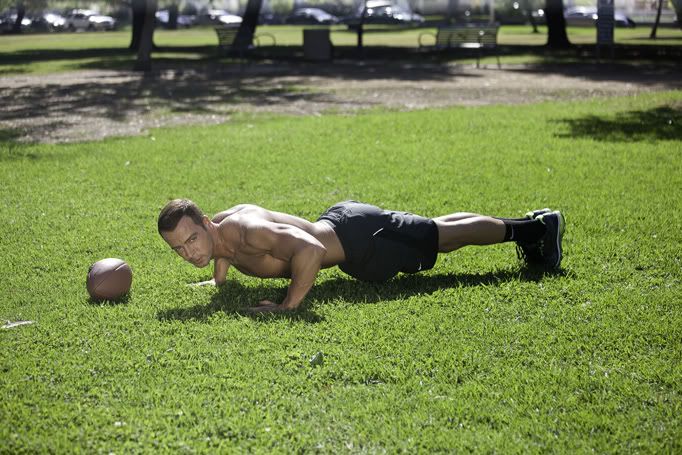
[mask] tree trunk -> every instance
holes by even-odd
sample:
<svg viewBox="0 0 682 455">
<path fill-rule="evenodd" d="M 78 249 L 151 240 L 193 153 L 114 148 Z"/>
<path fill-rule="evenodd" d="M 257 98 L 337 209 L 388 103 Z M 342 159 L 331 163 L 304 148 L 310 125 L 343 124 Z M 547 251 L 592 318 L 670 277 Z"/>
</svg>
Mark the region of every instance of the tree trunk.
<svg viewBox="0 0 682 455">
<path fill-rule="evenodd" d="M 533 33 L 535 34 L 539 33 L 539 32 L 535 18 L 533 15 L 533 9 L 530 0 L 524 0 L 523 2 L 524 10 L 525 10 L 529 20 L 532 27 Z"/>
<path fill-rule="evenodd" d="M 235 47 L 239 49 L 245 49 L 252 45 L 255 32 L 257 27 L 263 0 L 248 0 L 245 12 L 234 43 Z"/>
<path fill-rule="evenodd" d="M 548 31 L 548 36 L 547 47 L 554 49 L 563 49 L 570 48 L 571 44 L 567 36 L 565 19 L 563 13 L 564 8 L 562 0 L 546 0 L 545 14 Z"/>
<path fill-rule="evenodd" d="M 456 20 L 456 16 L 458 7 L 458 0 L 448 0 L 447 17 L 447 23 L 453 24 Z"/>
<path fill-rule="evenodd" d="M 658 5 L 656 18 L 650 35 L 650 39 L 656 39 L 656 35 L 658 26 L 659 26 L 662 9 L 663 4 L 663 0 L 659 0 Z"/>
<path fill-rule="evenodd" d="M 682 29 L 682 0 L 670 0 L 674 9 L 675 9 L 676 14 L 677 18 L 677 24 L 680 29 Z"/>
<path fill-rule="evenodd" d="M 146 8 L 139 46 L 137 58 L 134 69 L 140 71 L 151 71 L 151 54 L 153 47 L 153 36 L 155 25 L 155 15 L 157 8 L 157 0 L 146 0 Z"/>
<path fill-rule="evenodd" d="M 25 17 L 26 11 L 25 4 L 22 0 L 17 3 L 17 17 L 15 22 L 12 28 L 12 33 L 18 33 L 16 34 L 22 33 L 22 22 Z"/>
<path fill-rule="evenodd" d="M 145 20 L 146 4 L 146 0 L 131 0 L 132 16 L 132 35 L 129 49 L 135 51 L 139 50 L 142 32 Z"/>
<path fill-rule="evenodd" d="M 363 41 L 364 23 L 366 15 L 367 10 L 366 1 L 364 0 L 361 3 L 361 7 L 359 21 L 357 31 L 357 47 L 358 51 L 363 52 Z"/>
<path fill-rule="evenodd" d="M 168 29 L 175 30 L 178 28 L 178 3 L 172 3 L 168 8 Z"/>
</svg>

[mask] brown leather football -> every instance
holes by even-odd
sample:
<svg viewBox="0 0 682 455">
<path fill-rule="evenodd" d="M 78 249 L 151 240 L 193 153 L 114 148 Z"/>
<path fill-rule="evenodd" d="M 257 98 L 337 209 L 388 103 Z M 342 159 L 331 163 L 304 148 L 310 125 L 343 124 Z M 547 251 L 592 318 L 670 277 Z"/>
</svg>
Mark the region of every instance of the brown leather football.
<svg viewBox="0 0 682 455">
<path fill-rule="evenodd" d="M 117 258 L 106 258 L 92 264 L 89 270 L 86 283 L 87 291 L 94 300 L 109 300 L 114 301 L 119 299 L 129 292 L 132 282 L 132 271 L 129 265 L 124 261 Z"/>
</svg>

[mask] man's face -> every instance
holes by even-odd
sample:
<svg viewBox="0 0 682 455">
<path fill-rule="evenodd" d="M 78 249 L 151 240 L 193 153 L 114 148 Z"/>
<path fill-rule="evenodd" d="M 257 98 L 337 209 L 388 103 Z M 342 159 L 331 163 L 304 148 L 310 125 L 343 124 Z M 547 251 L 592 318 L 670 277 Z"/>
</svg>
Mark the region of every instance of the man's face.
<svg viewBox="0 0 682 455">
<path fill-rule="evenodd" d="M 211 237 L 206 229 L 206 225 L 198 225 L 189 216 L 184 216 L 178 223 L 175 229 L 169 232 L 162 232 L 162 236 L 172 249 L 178 253 L 183 259 L 191 263 L 197 267 L 204 267 L 208 265 L 212 258 L 214 245 Z M 203 222 L 207 224 L 207 219 Z"/>
</svg>

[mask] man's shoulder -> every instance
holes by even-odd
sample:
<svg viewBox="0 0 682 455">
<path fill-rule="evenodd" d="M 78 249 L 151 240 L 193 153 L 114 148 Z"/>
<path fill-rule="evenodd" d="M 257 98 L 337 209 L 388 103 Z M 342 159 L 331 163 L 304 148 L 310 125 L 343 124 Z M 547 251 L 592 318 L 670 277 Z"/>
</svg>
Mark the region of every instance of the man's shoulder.
<svg viewBox="0 0 682 455">
<path fill-rule="evenodd" d="M 243 204 L 237 207 L 239 208 L 229 213 L 218 221 L 217 221 L 220 226 L 238 226 L 246 228 L 260 226 L 268 222 L 272 221 L 272 214 L 268 210 L 253 204 Z"/>
<path fill-rule="evenodd" d="M 252 204 L 240 204 L 232 207 L 216 214 L 212 217 L 212 221 L 219 224 L 226 220 L 235 218 L 239 215 L 244 215 L 257 213 L 262 212 L 267 212 L 266 210 L 256 205 Z"/>
<path fill-rule="evenodd" d="M 249 210 L 263 210 L 263 208 L 255 204 L 247 203 L 244 203 L 236 205 L 235 206 L 227 210 L 236 212 L 240 211 Z"/>
</svg>

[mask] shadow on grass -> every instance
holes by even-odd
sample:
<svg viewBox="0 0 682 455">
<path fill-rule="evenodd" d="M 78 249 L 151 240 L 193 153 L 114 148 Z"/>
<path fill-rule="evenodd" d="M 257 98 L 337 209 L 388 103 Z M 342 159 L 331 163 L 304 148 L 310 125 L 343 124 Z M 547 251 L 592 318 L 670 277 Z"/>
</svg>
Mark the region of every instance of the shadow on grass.
<svg viewBox="0 0 682 455">
<path fill-rule="evenodd" d="M 67 49 L 30 49 L 2 54 L 2 63 L 5 65 L 11 65 L 40 62 L 63 60 L 86 59 L 90 59 L 94 58 L 103 60 L 119 56 L 130 56 L 135 54 L 123 47 L 117 48 Z"/>
<path fill-rule="evenodd" d="M 35 160 L 40 158 L 40 155 L 32 151 L 28 145 L 16 141 L 23 135 L 21 131 L 14 129 L 0 129 L 0 162 L 27 159 Z"/>
<path fill-rule="evenodd" d="M 9 76 L 19 75 L 28 73 L 28 70 L 24 68 L 19 68 L 11 67 L 9 68 L 0 68 L 0 77 Z"/>
<path fill-rule="evenodd" d="M 283 112 L 298 112 L 300 102 L 315 105 L 323 112 L 348 109 L 348 101 L 324 89 L 324 77 L 358 82 L 381 80 L 389 87 L 396 81 L 454 81 L 465 78 L 485 78 L 483 73 L 462 70 L 451 64 L 473 56 L 459 51 L 440 51 L 411 48 L 369 46 L 361 53 L 353 46 L 336 46 L 334 61 L 313 64 L 304 60 L 301 46 L 278 46 L 260 48 L 243 61 L 218 56 L 216 46 L 159 47 L 154 54 L 153 72 L 143 74 L 132 72 L 135 55 L 125 48 L 110 48 L 67 50 L 28 50 L 0 54 L 0 74 L 34 62 L 63 61 L 72 69 L 114 70 L 110 73 L 81 73 L 75 78 L 55 76 L 40 82 L 19 79 L 0 88 L 5 108 L 0 110 L 0 122 L 23 125 L 26 137 L 35 138 L 60 129 L 64 120 L 78 117 L 101 118 L 123 123 L 147 113 L 150 107 L 177 114 L 191 113 L 222 118 L 245 106 L 276 106 Z M 543 46 L 500 46 L 500 57 L 536 55 L 541 63 L 510 71 L 566 74 L 578 78 L 605 81 L 612 80 L 655 85 L 673 89 L 682 87 L 679 73 L 682 50 L 677 46 L 616 46 L 616 60 L 604 65 L 594 63 L 594 46 L 576 46 L 566 51 L 550 51 Z M 381 101 L 366 98 L 364 105 L 368 108 L 382 105 Z M 656 59 L 656 65 L 641 65 L 640 58 Z M 311 85 L 311 77 L 320 78 Z M 25 119 L 41 119 L 31 123 Z"/>
<path fill-rule="evenodd" d="M 511 281 L 539 281 L 548 276 L 566 276 L 563 270 L 554 271 L 532 268 L 523 268 L 518 270 L 470 274 L 415 275 L 403 274 L 385 283 L 367 283 L 348 278 L 337 278 L 325 281 L 314 287 L 307 296 L 307 300 L 325 303 L 339 299 L 356 304 L 372 304 L 384 301 L 404 299 L 414 295 L 431 294 L 439 290 L 451 288 L 479 286 L 491 286 Z M 297 320 L 313 323 L 319 322 L 323 319 L 305 306 L 296 312 L 286 313 L 254 314 L 248 312 L 247 308 L 255 305 L 263 299 L 279 302 L 286 296 L 287 285 L 273 286 L 270 281 L 259 287 L 245 287 L 233 281 L 212 296 L 210 303 L 170 309 L 158 313 L 157 318 L 161 320 L 206 321 L 215 313 L 220 312 L 237 316 L 245 316 L 261 321 L 284 319 Z"/>
<path fill-rule="evenodd" d="M 558 122 L 565 124 L 570 130 L 566 133 L 557 135 L 558 137 L 571 138 L 591 138 L 599 141 L 620 142 L 669 140 L 682 141 L 682 104 L 675 106 L 666 106 L 640 111 L 631 111 L 618 114 L 611 118 L 607 118 L 591 115 L 576 119 L 563 119 Z"/>
<path fill-rule="evenodd" d="M 425 66 L 402 62 L 385 63 L 349 62 L 320 65 L 299 61 L 265 62 L 255 61 L 240 65 L 216 59 L 202 62 L 162 59 L 155 62 L 154 71 L 147 73 L 126 72 L 96 73 L 82 73 L 72 78 L 58 75 L 37 83 L 32 80 L 19 80 L 0 88 L 0 95 L 7 108 L 0 110 L 0 122 L 22 125 L 25 137 L 36 138 L 63 127 L 63 120 L 81 117 L 101 118 L 123 123 L 142 115 L 147 115 L 150 107 L 176 114 L 190 114 L 223 117 L 245 106 L 255 107 L 276 106 L 284 112 L 298 112 L 300 103 L 318 106 L 320 110 L 342 110 L 347 107 L 348 101 L 311 85 L 309 76 L 342 78 L 363 81 L 373 79 L 434 80 L 478 76 L 457 74 L 457 70 L 437 62 Z M 102 57 L 94 61 L 68 62 L 73 67 L 120 70 L 133 61 L 126 52 L 105 48 Z M 50 57 L 45 50 L 41 58 L 75 58 L 79 51 L 52 51 Z M 9 61 L 14 64 L 35 57 L 40 52 L 27 52 L 27 55 L 12 55 Z M 380 106 L 381 102 L 373 99 L 366 102 L 369 107 Z M 95 51 L 82 51 L 83 59 L 91 56 Z M 40 119 L 40 122 L 26 122 L 26 119 Z"/>
<path fill-rule="evenodd" d="M 124 294 L 121 298 L 114 300 L 100 300 L 89 297 L 87 300 L 88 303 L 95 306 L 113 306 L 126 305 L 130 302 L 131 296 L 131 292 Z"/>
<path fill-rule="evenodd" d="M 84 153 L 71 151 L 68 153 L 62 153 L 58 150 L 35 147 L 35 144 L 24 141 L 26 132 L 25 128 L 19 129 L 0 129 L 0 163 L 25 160 L 43 160 L 58 159 L 63 162 L 76 159 Z M 55 122 L 55 123 L 43 126 L 41 134 L 46 135 L 55 130 L 63 126 L 64 122 Z"/>
</svg>

